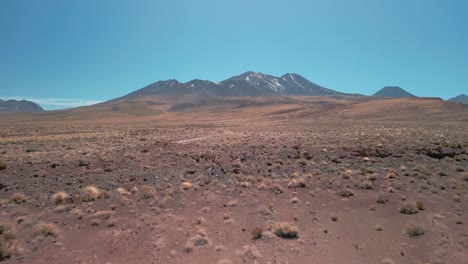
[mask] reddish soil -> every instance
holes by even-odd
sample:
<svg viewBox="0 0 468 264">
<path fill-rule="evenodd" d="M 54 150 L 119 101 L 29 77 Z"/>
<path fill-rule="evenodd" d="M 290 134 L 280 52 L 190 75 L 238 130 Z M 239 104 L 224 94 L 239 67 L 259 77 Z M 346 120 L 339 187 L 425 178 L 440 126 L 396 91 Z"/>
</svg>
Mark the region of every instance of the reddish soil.
<svg viewBox="0 0 468 264">
<path fill-rule="evenodd" d="M 335 119 L 288 119 L 283 117 L 276 120 L 270 118 L 199 121 L 195 119 L 130 121 L 111 123 L 63 121 L 59 122 L 37 121 L 32 124 L 0 122 L 0 180 L 1 252 L 5 263 L 342 263 L 468 263 L 468 123 L 455 121 L 425 124 L 418 122 Z M 293 231 L 297 227 L 297 237 L 283 238 L 276 235 L 272 227 L 277 222 L 287 222 Z M 66 192 L 63 201 L 52 195 L 60 191 Z M 253 239 L 252 231 L 261 228 L 259 239 Z M 87 186 L 96 186 L 92 192 L 82 193 Z M 405 213 L 399 212 L 402 205 L 407 205 Z"/>
</svg>

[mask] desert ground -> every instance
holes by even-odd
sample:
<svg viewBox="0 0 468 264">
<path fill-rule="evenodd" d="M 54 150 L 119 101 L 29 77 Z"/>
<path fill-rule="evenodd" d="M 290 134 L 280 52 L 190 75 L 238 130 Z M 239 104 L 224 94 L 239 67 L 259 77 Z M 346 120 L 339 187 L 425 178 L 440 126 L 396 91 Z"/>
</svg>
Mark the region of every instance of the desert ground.
<svg viewBox="0 0 468 264">
<path fill-rule="evenodd" d="M 334 98 L 285 98 L 274 101 L 263 99 L 208 103 L 190 100 L 170 104 L 161 99 L 126 102 L 33 115 L 23 114 L 0 116 L 0 258 L 3 263 L 321 263 L 395 263 L 468 264 L 468 106 L 427 99 L 370 100 Z"/>
</svg>

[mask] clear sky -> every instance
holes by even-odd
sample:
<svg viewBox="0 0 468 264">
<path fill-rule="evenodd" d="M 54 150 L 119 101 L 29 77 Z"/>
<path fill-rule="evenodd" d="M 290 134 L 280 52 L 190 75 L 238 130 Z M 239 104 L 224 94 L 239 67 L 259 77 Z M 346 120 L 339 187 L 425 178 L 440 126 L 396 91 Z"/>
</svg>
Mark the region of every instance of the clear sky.
<svg viewBox="0 0 468 264">
<path fill-rule="evenodd" d="M 75 1 L 53 0 L 0 0 L 0 98 L 26 98 L 35 100 L 48 109 L 54 109 L 87 104 L 110 99 L 126 94 L 158 80 L 176 79 L 183 82 L 196 78 L 211 80 L 217 82 L 249 70 L 280 76 L 285 73 L 297 73 L 320 85 L 343 92 L 372 94 L 386 85 L 397 85 L 418 96 L 436 96 L 446 99 L 468 91 L 468 1 L 462 0 L 283 0 L 146 0 L 83 0 Z"/>
</svg>

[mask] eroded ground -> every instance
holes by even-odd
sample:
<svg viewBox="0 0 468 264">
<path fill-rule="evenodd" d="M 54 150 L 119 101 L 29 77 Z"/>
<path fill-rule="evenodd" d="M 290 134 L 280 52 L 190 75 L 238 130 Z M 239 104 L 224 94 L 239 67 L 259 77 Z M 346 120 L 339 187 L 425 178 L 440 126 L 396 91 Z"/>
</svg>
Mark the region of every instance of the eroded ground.
<svg viewBox="0 0 468 264">
<path fill-rule="evenodd" d="M 169 123 L 161 122 L 129 124 L 77 125 L 56 124 L 4 126 L 0 128 L 0 207 L 2 246 L 0 254 L 5 263 L 331 263 L 468 263 L 468 125 L 462 123 L 430 125 L 414 123 L 329 121 L 293 122 L 285 120 L 266 122 Z M 285 222 L 282 229 L 278 227 L 277 222 Z"/>
</svg>

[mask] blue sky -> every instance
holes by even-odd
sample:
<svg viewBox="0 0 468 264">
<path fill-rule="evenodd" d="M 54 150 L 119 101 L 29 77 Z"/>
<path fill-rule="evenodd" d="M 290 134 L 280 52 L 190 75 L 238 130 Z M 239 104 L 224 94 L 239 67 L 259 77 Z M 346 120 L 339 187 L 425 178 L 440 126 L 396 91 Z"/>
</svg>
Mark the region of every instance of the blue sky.
<svg viewBox="0 0 468 264">
<path fill-rule="evenodd" d="M 290 0 L 286 1 L 270 0 L 152 0 L 82 0 L 78 1 L 48 0 L 1 0 L 0 8 L 0 98 L 24 98 L 36 100 L 48 109 L 55 109 L 93 103 L 121 96 L 158 80 L 176 79 L 183 82 L 196 78 L 220 81 L 249 70 L 280 76 L 285 73 L 297 73 L 322 86 L 344 92 L 370 94 L 387 85 L 397 85 L 418 96 L 436 96 L 446 99 L 468 91 L 468 1 L 414 0 L 332 0 L 322 1 Z"/>
</svg>

